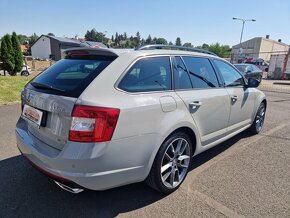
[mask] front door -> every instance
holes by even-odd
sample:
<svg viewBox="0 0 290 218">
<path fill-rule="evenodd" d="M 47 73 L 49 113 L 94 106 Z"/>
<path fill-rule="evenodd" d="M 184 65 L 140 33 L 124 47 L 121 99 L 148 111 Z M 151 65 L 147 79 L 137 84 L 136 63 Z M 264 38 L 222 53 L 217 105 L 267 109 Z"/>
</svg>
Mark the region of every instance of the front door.
<svg viewBox="0 0 290 218">
<path fill-rule="evenodd" d="M 245 88 L 244 80 L 240 73 L 229 64 L 223 61 L 219 60 L 212 60 L 218 69 L 224 81 L 224 84 L 228 93 L 230 97 L 230 101 L 231 109 L 230 117 L 228 125 L 228 134 L 236 131 L 244 127 L 249 126 L 252 122 L 254 110 L 255 98 L 255 93 L 253 89 L 249 88 Z"/>
</svg>

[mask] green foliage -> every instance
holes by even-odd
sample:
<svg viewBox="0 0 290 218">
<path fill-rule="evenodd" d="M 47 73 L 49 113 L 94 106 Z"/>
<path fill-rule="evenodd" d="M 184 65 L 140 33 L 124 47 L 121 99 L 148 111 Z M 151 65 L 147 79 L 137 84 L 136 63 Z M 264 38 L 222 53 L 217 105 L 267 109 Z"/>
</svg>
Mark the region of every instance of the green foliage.
<svg viewBox="0 0 290 218">
<path fill-rule="evenodd" d="M 12 45 L 14 52 L 14 64 L 15 62 L 14 70 L 14 74 L 16 74 L 16 72 L 20 72 L 22 70 L 23 64 L 23 55 L 21 49 L 20 43 L 16 33 L 14 32 L 13 31 L 11 39 L 12 43 Z"/>
<path fill-rule="evenodd" d="M 21 34 L 17 35 L 17 36 L 19 40 L 20 44 L 24 45 L 29 44 L 29 37 L 25 35 Z"/>
<path fill-rule="evenodd" d="M 40 36 L 35 35 L 37 34 L 35 33 L 29 37 L 29 45 L 30 47 L 36 42 L 39 37 Z"/>
<path fill-rule="evenodd" d="M 107 43 L 109 39 L 107 38 L 105 34 L 101 32 L 97 32 L 95 28 L 93 28 L 93 29 L 89 31 L 89 29 L 86 33 L 85 36 L 85 40 L 87 41 L 91 41 L 100 42 Z"/>
<path fill-rule="evenodd" d="M 127 36 L 127 33 L 119 34 L 117 31 L 114 36 L 113 34 L 111 38 L 112 44 L 110 45 L 114 48 L 134 48 L 145 45 L 152 44 L 157 44 L 172 45 L 174 44 L 170 41 L 168 42 L 165 38 L 161 38 L 153 37 L 150 35 L 145 39 L 141 37 L 140 32 L 137 32 L 135 36 Z M 218 56 L 223 57 L 229 57 L 230 55 L 230 47 L 227 45 L 221 45 L 218 43 L 210 45 L 209 45 L 205 43 L 201 45 L 203 46 L 197 46 L 197 48 L 199 48 L 211 51 L 217 54 Z M 93 41 L 103 41 L 104 39 L 105 43 L 108 39 L 108 37 L 107 39 L 104 33 L 98 32 L 94 29 L 90 31 L 88 30 L 85 36 L 86 40 Z M 181 38 L 177 36 L 175 43 L 175 45 L 180 46 L 182 45 Z M 191 42 L 187 42 L 183 44 L 183 46 L 188 47 L 194 47 Z"/>
<path fill-rule="evenodd" d="M 12 73 L 14 70 L 15 65 L 14 58 L 14 53 L 12 44 L 10 36 L 7 33 L 3 38 L 1 42 L 1 59 L 3 62 L 3 64 L 4 70 L 9 71 L 7 72 Z"/>
<path fill-rule="evenodd" d="M 157 38 L 156 43 L 157 44 L 162 44 L 167 45 L 168 44 L 166 39 L 162 38 Z"/>
<path fill-rule="evenodd" d="M 150 34 L 145 41 L 145 44 L 151 44 L 152 43 L 152 39 Z"/>
<path fill-rule="evenodd" d="M 180 37 L 177 37 L 175 44 L 177 46 L 181 46 L 182 45 Z"/>
<path fill-rule="evenodd" d="M 136 36 L 134 39 L 136 46 L 139 47 L 140 45 L 141 39 L 139 31 L 138 33 L 137 31 Z"/>
<path fill-rule="evenodd" d="M 202 46 L 198 46 L 197 48 L 201 48 L 212 52 L 218 55 L 219 57 L 226 58 L 230 57 L 230 46 L 228 45 L 221 45 L 218 43 L 213 44 L 209 45 L 204 43 Z"/>
<path fill-rule="evenodd" d="M 52 33 L 49 33 L 46 35 L 51 36 L 56 36 Z"/>
<path fill-rule="evenodd" d="M 194 46 L 189 42 L 183 44 L 184 47 L 188 47 L 192 48 Z"/>
<path fill-rule="evenodd" d="M 209 50 L 209 45 L 205 43 L 201 46 L 202 49 Z"/>
</svg>

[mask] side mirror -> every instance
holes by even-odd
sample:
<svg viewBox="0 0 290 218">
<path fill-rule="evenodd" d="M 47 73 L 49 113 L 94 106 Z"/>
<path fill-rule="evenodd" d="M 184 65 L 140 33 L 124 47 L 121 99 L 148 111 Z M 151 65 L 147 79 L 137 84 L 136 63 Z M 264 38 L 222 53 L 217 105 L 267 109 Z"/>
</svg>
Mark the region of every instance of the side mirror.
<svg viewBox="0 0 290 218">
<path fill-rule="evenodd" d="M 254 88 L 258 87 L 260 83 L 257 79 L 253 78 L 248 78 L 248 82 L 246 86 L 246 88 Z"/>
<path fill-rule="evenodd" d="M 251 70 L 248 70 L 246 73 L 249 74 L 247 73 L 251 73 Z"/>
</svg>

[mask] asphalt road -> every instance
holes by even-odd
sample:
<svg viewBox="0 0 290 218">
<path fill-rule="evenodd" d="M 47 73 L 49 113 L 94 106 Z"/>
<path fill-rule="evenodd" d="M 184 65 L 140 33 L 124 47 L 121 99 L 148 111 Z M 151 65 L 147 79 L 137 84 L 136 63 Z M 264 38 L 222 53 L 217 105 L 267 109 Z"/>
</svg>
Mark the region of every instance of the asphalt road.
<svg viewBox="0 0 290 218">
<path fill-rule="evenodd" d="M 26 160 L 20 155 L 16 147 L 14 132 L 14 127 L 20 113 L 20 105 L 0 106 L 0 217 L 112 217 L 116 216 L 143 217 L 290 217 L 290 94 L 268 92 L 268 107 L 264 129 L 260 135 L 252 136 L 244 132 L 206 152 L 195 157 L 190 171 L 185 181 L 178 191 L 170 195 L 165 196 L 155 192 L 142 183 L 134 184 L 102 192 L 86 191 L 77 195 L 70 194 L 60 189 L 51 181 L 28 164 Z"/>
</svg>

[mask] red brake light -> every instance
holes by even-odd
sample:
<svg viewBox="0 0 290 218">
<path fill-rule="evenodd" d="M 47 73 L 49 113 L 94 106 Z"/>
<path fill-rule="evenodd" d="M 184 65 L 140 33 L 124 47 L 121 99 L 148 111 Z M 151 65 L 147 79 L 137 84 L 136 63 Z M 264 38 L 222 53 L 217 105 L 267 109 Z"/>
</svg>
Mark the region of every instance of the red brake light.
<svg viewBox="0 0 290 218">
<path fill-rule="evenodd" d="M 76 105 L 73 110 L 72 115 L 72 120 L 71 127 L 69 133 L 69 140 L 79 142 L 100 142 L 107 141 L 111 140 L 114 130 L 116 126 L 119 115 L 120 110 L 115 108 L 106 108 L 102 107 L 86 106 Z"/>
</svg>

